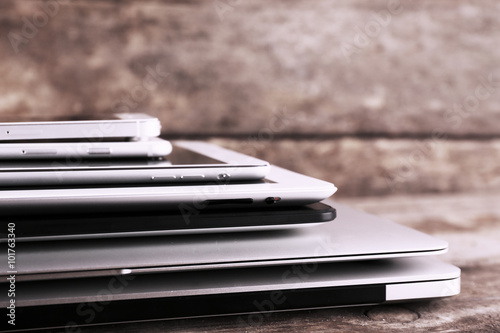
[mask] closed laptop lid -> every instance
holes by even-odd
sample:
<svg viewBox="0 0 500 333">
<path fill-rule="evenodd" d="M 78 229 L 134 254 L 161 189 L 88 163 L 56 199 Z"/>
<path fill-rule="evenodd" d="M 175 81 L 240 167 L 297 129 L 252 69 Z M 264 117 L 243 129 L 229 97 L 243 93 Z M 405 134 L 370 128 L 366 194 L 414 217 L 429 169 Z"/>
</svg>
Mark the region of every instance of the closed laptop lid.
<svg viewBox="0 0 500 333">
<path fill-rule="evenodd" d="M 376 304 L 452 296 L 460 292 L 460 268 L 440 262 L 431 257 L 419 257 L 360 261 L 347 261 L 317 264 L 250 267 L 193 271 L 162 272 L 164 273 L 63 279 L 39 281 L 16 281 L 16 323 L 13 327 L 4 320 L 0 325 L 0 329 L 17 330 L 58 327 L 79 331 L 81 326 L 109 323 L 235 314 L 239 315 L 238 319 L 253 324 L 255 314 L 266 315 L 268 311 L 283 311 L 344 306 Z M 10 310 L 6 292 L 0 299 L 4 317 Z M 7 288 L 8 280 L 1 286 Z"/>
<path fill-rule="evenodd" d="M 149 237 L 22 243 L 16 248 L 16 279 L 21 280 L 110 275 L 133 273 L 243 267 L 313 262 L 325 262 L 389 258 L 411 256 L 432 255 L 447 252 L 447 242 L 412 229 L 334 202 L 327 202 L 337 209 L 337 220 L 308 228 L 257 232 Z M 8 275 L 7 269 L 2 268 L 0 275 Z"/>
</svg>

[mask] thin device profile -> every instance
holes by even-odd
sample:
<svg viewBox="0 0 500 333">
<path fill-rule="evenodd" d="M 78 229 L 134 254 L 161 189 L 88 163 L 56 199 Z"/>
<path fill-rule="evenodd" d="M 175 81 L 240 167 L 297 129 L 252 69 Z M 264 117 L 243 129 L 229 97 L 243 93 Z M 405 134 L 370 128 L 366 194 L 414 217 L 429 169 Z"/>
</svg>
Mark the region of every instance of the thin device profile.
<svg viewBox="0 0 500 333">
<path fill-rule="evenodd" d="M 95 186 L 84 185 L 71 187 L 6 189 L 0 191 L 0 210 L 4 215 L 13 214 L 17 215 L 61 212 L 86 212 L 91 207 L 93 212 L 133 212 L 152 210 L 162 211 L 175 210 L 186 216 L 195 214 L 205 209 L 231 207 L 276 207 L 311 204 L 322 200 L 332 195 L 337 189 L 333 184 L 270 165 L 270 171 L 265 180 L 229 181 L 222 179 L 216 181 L 174 184 L 159 184 L 154 187 L 154 178 L 146 186 L 139 184 L 132 186 L 117 185 Z M 244 170 L 243 166 L 232 166 L 227 167 L 221 166 L 217 172 L 227 175 L 234 175 L 235 172 Z M 203 172 L 199 169 L 187 167 L 181 168 L 181 172 Z M 119 171 L 107 172 L 111 177 Z M 266 164 L 260 171 L 268 171 Z"/>
<path fill-rule="evenodd" d="M 99 138 L 112 138 L 110 137 L 130 138 L 155 137 L 160 135 L 161 125 L 158 119 L 149 115 L 140 113 L 123 113 L 115 115 L 118 119 L 92 120 L 64 121 L 19 122 L 8 122 L 0 123 L 0 141 L 32 140 L 53 139 Z"/>
<path fill-rule="evenodd" d="M 111 186 L 138 185 L 147 186 L 174 183 L 199 182 L 214 182 L 220 184 L 224 184 L 230 181 L 245 180 L 260 180 L 268 174 L 270 167 L 268 162 L 220 147 L 209 143 L 192 141 L 179 141 L 174 143 L 174 147 L 169 155 L 163 158 L 151 159 L 112 159 L 83 159 L 5 161 L 0 164 L 0 185 L 4 190 L 10 187 L 33 186 L 51 186 L 55 187 L 107 185 Z M 148 143 L 139 141 L 138 145 Z M 156 139 L 151 142 L 163 142 Z M 73 192 L 79 189 L 68 189 Z M 154 188 L 148 189 L 154 193 Z M 115 190 L 117 194 L 123 191 Z M 126 145 L 123 152 L 127 152 Z"/>
<path fill-rule="evenodd" d="M 89 158 L 147 158 L 162 157 L 168 155 L 172 150 L 172 146 L 170 142 L 156 137 L 152 137 L 142 140 L 116 140 L 112 141 L 102 140 L 88 140 L 77 142 L 25 142 L 13 143 L 9 142 L 1 143 L 0 156 L 0 160 L 21 160 L 30 161 L 29 164 L 18 164 L 20 168 L 23 165 L 31 165 L 33 160 L 47 159 L 58 159 L 57 164 L 61 164 L 61 159 L 67 159 L 69 165 L 75 165 L 77 160 Z M 14 166 L 17 162 L 3 162 Z M 49 166 L 52 162 L 44 164 Z"/>
<path fill-rule="evenodd" d="M 17 280 L 31 280 L 69 278 L 81 278 L 93 276 L 110 276 L 125 270 L 130 273 L 138 274 L 193 270 L 228 269 L 276 265 L 294 265 L 349 261 L 371 261 L 402 257 L 436 256 L 447 252 L 448 242 L 393 222 L 332 201 L 337 217 L 331 222 L 317 224 L 310 227 L 258 232 L 205 233 L 189 235 L 170 235 L 153 237 L 113 238 L 105 237 L 67 241 L 41 241 L 23 242 L 21 251 L 17 253 L 18 267 Z M 9 223 L 16 223 L 16 240 L 18 235 L 22 238 L 28 234 L 50 234 L 39 226 L 32 230 L 27 229 L 37 221 L 38 216 L 32 218 L 4 217 L 2 223 L 6 230 Z M 223 222 L 236 229 L 250 222 L 255 225 L 260 223 L 260 213 L 240 220 L 234 210 L 232 220 L 227 214 Z M 190 224 L 182 228 L 219 224 L 206 219 L 213 214 L 201 211 L 189 220 Z M 113 221 L 110 214 L 101 214 L 109 223 L 109 228 L 119 232 L 127 227 L 127 220 L 123 226 L 118 218 Z M 80 213 L 72 224 L 74 233 L 95 227 L 83 225 L 87 222 L 79 220 Z M 0 267 L 0 280 L 4 281 L 8 274 L 8 266 Z M 289 209 L 278 209 L 272 214 L 279 220 L 282 211 L 285 219 Z M 179 227 L 174 220 L 170 226 L 167 219 L 161 218 L 165 227 Z M 131 217 L 139 225 L 145 220 Z M 40 218 L 41 224 L 52 217 Z M 136 231 L 147 226 L 135 226 Z M 24 221 L 30 222 L 24 227 Z"/>
<path fill-rule="evenodd" d="M 431 258 L 394 258 L 381 261 L 366 261 L 321 263 L 314 266 L 274 266 L 213 270 L 202 270 L 136 275 L 125 270 L 113 276 L 79 279 L 67 279 L 30 282 L 16 281 L 16 289 L 23 290 L 16 298 L 16 326 L 8 325 L 5 319 L 0 326 L 7 331 L 48 327 L 78 328 L 82 326 L 111 323 L 212 316 L 234 314 L 243 327 L 263 321 L 268 312 L 279 311 L 322 309 L 332 307 L 380 304 L 455 296 L 460 292 L 460 268 Z M 9 305 L 6 293 L 0 297 L 3 318 L 8 318 Z M 8 290 L 8 280 L 0 285 L 4 290 Z M 90 311 L 93 307 L 100 306 L 101 311 Z M 120 292 L 109 292 L 111 285 L 114 289 Z"/>
<path fill-rule="evenodd" d="M 42 215 L 33 217 L 6 217 L 0 221 L 0 225 L 7 231 L 10 221 L 16 221 L 16 242 L 114 238 L 194 234 L 285 229 L 303 227 L 310 227 L 320 223 L 331 222 L 336 216 L 336 209 L 322 203 L 316 203 L 311 205 L 261 209 L 226 209 L 202 211 L 185 219 L 183 215 L 176 212 L 157 212 L 153 211 L 134 213 L 118 213 L 106 214 L 89 212 L 85 214 Z M 0 234 L 0 241 L 8 239 L 5 233 L 5 238 Z"/>
</svg>

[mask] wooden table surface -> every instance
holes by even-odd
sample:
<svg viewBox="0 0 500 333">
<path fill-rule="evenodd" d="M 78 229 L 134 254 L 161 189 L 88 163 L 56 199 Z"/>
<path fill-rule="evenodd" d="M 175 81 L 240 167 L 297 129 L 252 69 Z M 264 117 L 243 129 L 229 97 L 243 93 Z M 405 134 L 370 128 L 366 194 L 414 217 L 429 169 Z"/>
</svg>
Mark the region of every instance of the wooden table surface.
<svg viewBox="0 0 500 333">
<path fill-rule="evenodd" d="M 252 326 L 243 326 L 236 316 L 230 316 L 108 325 L 81 328 L 83 332 L 108 332 L 112 331 L 133 332 L 283 332 L 398 332 L 402 329 L 409 329 L 413 332 L 500 332 L 500 205 L 500 193 L 475 193 L 471 194 L 442 195 L 396 196 L 345 199 L 341 202 L 439 237 L 449 242 L 449 250 L 447 254 L 439 256 L 442 260 L 458 266 L 462 269 L 462 290 L 460 295 L 453 297 L 428 301 L 401 303 L 390 305 L 368 306 L 299 311 L 266 314 L 261 324 Z"/>
</svg>

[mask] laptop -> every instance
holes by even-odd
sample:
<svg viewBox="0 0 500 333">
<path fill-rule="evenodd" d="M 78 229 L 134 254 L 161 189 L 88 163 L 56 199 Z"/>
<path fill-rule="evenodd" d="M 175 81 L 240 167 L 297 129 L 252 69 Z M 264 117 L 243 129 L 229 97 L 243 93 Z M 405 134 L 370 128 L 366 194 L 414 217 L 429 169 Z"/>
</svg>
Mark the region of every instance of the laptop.
<svg viewBox="0 0 500 333">
<path fill-rule="evenodd" d="M 333 203 L 338 217 L 333 221 L 306 228 L 297 228 L 269 231 L 241 232 L 149 237 L 79 240 L 44 242 L 26 242 L 16 252 L 17 280 L 38 280 L 60 278 L 115 275 L 124 272 L 138 274 L 177 271 L 277 265 L 290 265 L 311 262 L 325 262 L 375 259 L 442 254 L 446 252 L 448 244 L 444 241 L 390 221 L 356 210 L 344 205 Z M 4 265 L 0 271 L 0 279 L 4 280 L 9 275 Z"/>
<path fill-rule="evenodd" d="M 263 321 L 267 312 L 361 305 L 366 305 L 419 300 L 457 295 L 460 290 L 460 270 L 456 267 L 428 257 L 415 257 L 363 261 L 311 263 L 299 265 L 277 265 L 208 270 L 167 272 L 152 274 L 133 274 L 87 278 L 17 282 L 16 289 L 15 326 L 7 323 L 9 312 L 8 303 L 2 299 L 3 320 L 0 325 L 3 330 L 10 330 L 63 327 L 67 331 L 79 331 L 81 326 L 109 323 L 156 320 L 219 315 L 238 315 L 238 322 L 246 329 Z"/>
<path fill-rule="evenodd" d="M 1 330 L 13 330 L 63 327 L 67 331 L 78 331 L 80 326 L 119 322 L 155 320 L 233 314 L 244 327 L 261 322 L 265 312 L 398 302 L 456 295 L 460 289 L 460 269 L 430 257 L 447 251 L 447 243 L 433 237 L 342 205 L 298 207 L 315 203 L 332 195 L 337 190 L 332 184 L 273 166 L 265 180 L 234 182 L 231 173 L 214 172 L 212 182 L 207 184 L 205 174 L 181 174 L 178 179 L 193 177 L 188 184 L 165 184 L 173 175 L 148 175 L 149 185 L 89 185 L 85 180 L 72 187 L 38 184 L 36 188 L 13 187 L 0 190 L 0 209 L 4 215 L 1 241 L 8 245 L 7 265 L 0 265 L 0 282 Z M 71 177 L 77 174 L 73 171 L 66 174 Z"/>
<path fill-rule="evenodd" d="M 16 249 L 15 296 L 15 328 L 6 321 L 0 323 L 3 329 L 27 329 L 45 327 L 63 327 L 74 330 L 80 326 L 116 322 L 168 319 L 227 314 L 239 314 L 243 325 L 251 324 L 264 312 L 382 303 L 450 296 L 458 294 L 460 286 L 460 272 L 458 268 L 428 257 L 446 252 L 446 242 L 414 230 L 334 202 L 338 217 L 333 222 L 321 223 L 311 227 L 282 230 L 208 234 L 69 240 L 20 243 Z M 5 318 L 9 316 L 11 298 L 6 292 L 0 295 L 0 303 Z M 8 290 L 12 273 L 2 266 L 0 288 Z"/>
<path fill-rule="evenodd" d="M 269 231 L 242 232 L 126 238 L 68 240 L 45 242 L 27 242 L 20 245 L 16 254 L 17 281 L 118 275 L 124 272 L 137 274 L 193 270 L 300 264 L 311 262 L 327 262 L 378 259 L 400 257 L 435 255 L 447 252 L 447 242 L 398 224 L 354 209 L 333 201 L 332 206 L 336 209 L 337 217 L 334 221 L 320 224 L 311 227 Z M 0 279 L 4 280 L 9 275 L 6 266 L 0 268 Z"/>
</svg>

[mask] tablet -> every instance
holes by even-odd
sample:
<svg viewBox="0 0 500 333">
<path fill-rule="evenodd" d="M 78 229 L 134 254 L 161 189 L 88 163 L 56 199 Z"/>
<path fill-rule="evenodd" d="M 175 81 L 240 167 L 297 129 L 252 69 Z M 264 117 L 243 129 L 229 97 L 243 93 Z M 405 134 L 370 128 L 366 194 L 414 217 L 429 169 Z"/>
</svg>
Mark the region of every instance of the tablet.
<svg viewBox="0 0 500 333">
<path fill-rule="evenodd" d="M 269 174 L 264 180 L 246 181 L 228 181 L 226 176 L 211 182 L 176 184 L 165 185 L 161 184 L 154 186 L 156 176 L 150 176 L 149 187 L 141 184 L 134 186 L 74 186 L 70 188 L 43 188 L 35 189 L 29 188 L 0 190 L 0 209 L 3 215 L 18 215 L 63 212 L 78 214 L 82 212 L 132 212 L 152 210 L 156 211 L 173 210 L 181 214 L 187 219 L 205 209 L 234 207 L 244 207 L 248 208 L 265 207 L 298 206 L 318 202 L 332 195 L 337 189 L 333 184 L 271 165 Z M 236 172 L 240 172 L 248 165 L 240 166 L 232 165 L 218 170 L 222 174 L 232 175 Z M 199 176 L 205 171 L 200 168 L 182 167 L 181 172 L 193 170 L 200 173 L 192 178 Z M 209 150 L 219 150 L 217 146 L 210 146 Z M 208 147 L 202 143 L 195 143 L 196 146 Z M 115 171 L 110 173 L 109 177 L 114 177 Z M 185 147 L 190 144 L 180 143 Z M 238 153 L 232 152 L 231 157 Z"/>
<path fill-rule="evenodd" d="M 129 184 L 140 184 L 144 186 L 167 183 L 204 182 L 213 181 L 221 183 L 226 183 L 231 180 L 247 180 L 262 179 L 269 171 L 269 163 L 265 161 L 229 150 L 209 143 L 192 141 L 176 141 L 169 155 L 161 158 L 108 159 L 91 159 L 71 158 L 59 160 L 13 161 L 3 161 L 0 165 L 0 185 L 4 189 L 8 187 L 29 186 L 63 186 L 110 184 L 124 185 Z M 154 138 L 151 142 L 162 145 L 165 141 L 169 147 L 169 142 Z M 161 146 L 155 154 L 161 152 L 163 148 L 170 148 Z M 123 148 L 125 154 L 127 149 L 125 142 Z M 70 191 L 65 193 L 72 193 L 79 190 Z"/>
<path fill-rule="evenodd" d="M 71 121 L 53 121 L 31 122 L 8 122 L 0 123 L 0 141 L 21 140 L 60 139 L 85 138 L 98 138 L 121 137 L 154 137 L 160 135 L 161 125 L 158 119 L 142 113 L 123 113 L 115 115 L 116 119 L 83 120 Z"/>
<path fill-rule="evenodd" d="M 16 242 L 66 240 L 97 238 L 101 239 L 106 238 L 192 234 L 199 234 L 282 229 L 313 226 L 319 223 L 329 222 L 335 219 L 337 210 L 323 203 L 318 203 L 309 205 L 276 208 L 246 209 L 220 209 L 201 211 L 187 220 L 182 215 L 175 212 L 110 213 L 95 214 L 91 212 L 83 214 L 45 215 L 32 217 L 4 217 L 0 222 L 0 230 L 8 230 L 8 224 L 15 220 Z M 0 240 L 7 241 L 6 234 L 0 234 Z"/>
</svg>

